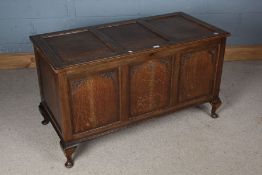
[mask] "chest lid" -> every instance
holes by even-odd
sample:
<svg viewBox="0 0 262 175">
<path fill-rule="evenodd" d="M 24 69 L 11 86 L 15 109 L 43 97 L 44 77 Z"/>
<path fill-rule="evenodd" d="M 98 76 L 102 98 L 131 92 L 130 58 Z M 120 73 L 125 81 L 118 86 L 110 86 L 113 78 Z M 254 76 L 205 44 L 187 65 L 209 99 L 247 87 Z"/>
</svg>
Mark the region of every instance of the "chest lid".
<svg viewBox="0 0 262 175">
<path fill-rule="evenodd" d="M 224 37 L 228 35 L 227 32 L 180 12 L 169 14 L 119 22 L 94 26 L 75 29 L 38 35 L 31 36 L 30 38 L 35 46 L 48 56 L 48 60 L 54 69 L 60 69 L 78 64 L 82 64 L 95 61 L 99 61 L 112 58 L 116 56 L 135 53 L 140 51 L 172 45 L 185 42 L 190 42 L 211 37 Z"/>
</svg>

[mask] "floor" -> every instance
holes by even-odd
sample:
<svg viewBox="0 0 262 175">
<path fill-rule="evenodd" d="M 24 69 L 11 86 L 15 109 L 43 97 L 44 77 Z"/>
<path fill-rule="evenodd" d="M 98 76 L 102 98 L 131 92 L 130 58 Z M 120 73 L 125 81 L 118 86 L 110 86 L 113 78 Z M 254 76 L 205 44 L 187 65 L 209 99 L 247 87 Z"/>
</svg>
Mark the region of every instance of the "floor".
<svg viewBox="0 0 262 175">
<path fill-rule="evenodd" d="M 88 142 L 80 146 L 75 156 L 75 165 L 71 170 L 64 167 L 65 158 L 58 143 L 59 139 L 50 124 L 46 126 L 41 125 L 42 118 L 37 109 L 39 101 L 39 96 L 36 73 L 35 69 L 9 70 L 0 70 L 0 149 L 1 153 L 0 166 L 0 175 L 22 175 L 27 174 L 40 175 L 67 174 L 74 175 L 78 174 L 101 175 L 158 175 L 162 174 L 167 175 L 262 175 L 262 61 L 235 62 L 226 62 L 224 66 L 221 93 L 223 105 L 218 112 L 221 118 L 213 119 L 209 117 L 210 105 L 203 105 L 187 109 L 162 117 L 151 119 Z"/>
</svg>

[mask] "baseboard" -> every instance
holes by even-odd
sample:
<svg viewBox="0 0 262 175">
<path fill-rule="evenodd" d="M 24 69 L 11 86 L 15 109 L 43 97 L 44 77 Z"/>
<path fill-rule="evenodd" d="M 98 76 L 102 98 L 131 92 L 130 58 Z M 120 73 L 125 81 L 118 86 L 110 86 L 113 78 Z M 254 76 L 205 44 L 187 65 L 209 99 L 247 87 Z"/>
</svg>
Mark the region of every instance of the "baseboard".
<svg viewBox="0 0 262 175">
<path fill-rule="evenodd" d="M 228 46 L 226 47 L 225 56 L 225 60 L 230 61 L 250 60 L 262 60 L 262 45 L 248 45 L 246 46 Z"/>
<path fill-rule="evenodd" d="M 11 69 L 28 68 L 34 68 L 36 67 L 35 63 L 35 59 L 33 54 L 31 53 L 6 53 L 4 54 L 0 54 L 0 69 Z"/>
<path fill-rule="evenodd" d="M 227 61 L 248 60 L 262 60 L 262 45 L 256 45 L 252 46 L 248 45 L 246 46 L 228 46 L 226 47 L 225 56 L 225 60 Z M 35 68 L 35 61 L 33 53 L 7 53 L 3 54 L 0 54 L 0 69 L 10 69 L 29 68 Z"/>
</svg>

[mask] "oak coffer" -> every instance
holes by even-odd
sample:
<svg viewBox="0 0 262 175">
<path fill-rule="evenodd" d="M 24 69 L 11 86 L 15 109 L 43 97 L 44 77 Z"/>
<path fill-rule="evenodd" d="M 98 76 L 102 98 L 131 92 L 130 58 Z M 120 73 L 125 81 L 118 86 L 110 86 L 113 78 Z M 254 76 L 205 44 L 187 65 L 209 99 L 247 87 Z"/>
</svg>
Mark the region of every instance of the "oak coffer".
<svg viewBox="0 0 262 175">
<path fill-rule="evenodd" d="M 78 144 L 100 135 L 111 132 L 116 129 L 145 119 L 175 111 L 179 109 L 208 102 L 212 104 L 211 117 L 217 118 L 216 110 L 221 104 L 219 97 L 219 92 L 226 38 L 229 33 L 181 12 L 168 14 L 94 26 L 86 27 L 63 31 L 32 36 L 30 38 L 34 46 L 41 98 L 39 109 L 44 118 L 42 124 L 46 125 L 50 121 L 61 140 L 60 144 L 67 159 L 65 166 L 70 167 L 74 166 L 72 156 Z"/>
</svg>

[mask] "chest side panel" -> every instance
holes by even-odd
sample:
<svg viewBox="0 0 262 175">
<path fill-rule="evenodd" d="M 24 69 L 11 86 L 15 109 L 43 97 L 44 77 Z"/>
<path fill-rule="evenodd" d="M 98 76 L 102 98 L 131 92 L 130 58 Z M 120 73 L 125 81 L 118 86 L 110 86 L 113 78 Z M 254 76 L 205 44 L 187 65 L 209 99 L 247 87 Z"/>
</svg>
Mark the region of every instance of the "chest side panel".
<svg viewBox="0 0 262 175">
<path fill-rule="evenodd" d="M 99 72 L 74 78 L 69 80 L 71 107 L 71 118 L 73 129 L 73 133 L 80 133 L 92 129 L 96 128 L 119 121 L 119 102 L 118 71 L 116 69 L 103 72 Z"/>
<path fill-rule="evenodd" d="M 180 69 L 179 82 L 179 102 L 181 102 L 198 98 L 211 95 L 213 89 L 214 83 L 215 71 L 217 59 L 217 47 L 213 47 L 211 48 L 197 49 L 197 50 L 186 52 L 182 54 L 181 55 Z"/>
<path fill-rule="evenodd" d="M 154 59 L 137 64 L 130 66 L 129 78 L 130 84 L 130 90 L 129 94 L 130 98 L 130 115 L 135 116 L 155 110 L 162 108 L 169 105 L 169 97 L 171 81 L 172 57 L 165 57 L 167 58 Z"/>
<path fill-rule="evenodd" d="M 59 110 L 58 97 L 56 80 L 55 75 L 50 66 L 46 62 L 40 54 L 37 54 L 37 58 L 36 60 L 38 65 L 39 73 L 40 84 L 41 86 L 43 99 L 50 111 L 53 115 L 55 122 L 59 125 L 57 126 L 61 126 L 61 120 L 59 114 Z"/>
</svg>

